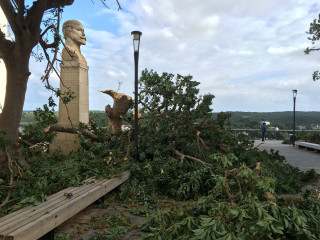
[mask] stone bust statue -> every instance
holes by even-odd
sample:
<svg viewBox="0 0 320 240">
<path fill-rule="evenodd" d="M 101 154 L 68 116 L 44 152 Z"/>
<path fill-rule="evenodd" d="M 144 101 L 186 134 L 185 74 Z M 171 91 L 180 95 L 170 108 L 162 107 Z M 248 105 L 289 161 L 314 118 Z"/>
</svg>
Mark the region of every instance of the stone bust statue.
<svg viewBox="0 0 320 240">
<path fill-rule="evenodd" d="M 62 62 L 71 62 L 69 61 L 78 62 L 87 65 L 87 63 L 84 57 L 81 52 L 80 47 L 82 45 L 86 45 L 86 37 L 84 31 L 83 26 L 79 21 L 75 20 L 67 20 L 63 25 L 62 31 L 65 38 L 65 47 L 62 52 Z"/>
</svg>

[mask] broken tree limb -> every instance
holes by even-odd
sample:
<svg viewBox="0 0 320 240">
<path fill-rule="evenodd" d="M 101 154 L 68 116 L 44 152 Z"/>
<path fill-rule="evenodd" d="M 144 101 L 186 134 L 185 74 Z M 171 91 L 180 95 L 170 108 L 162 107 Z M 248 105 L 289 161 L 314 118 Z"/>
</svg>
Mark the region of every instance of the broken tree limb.
<svg viewBox="0 0 320 240">
<path fill-rule="evenodd" d="M 125 115 L 130 108 L 133 104 L 133 101 L 131 97 L 121 93 L 116 92 L 112 90 L 107 90 L 105 91 L 100 91 L 103 93 L 107 94 L 113 98 L 114 102 L 113 107 L 109 106 L 108 104 L 105 108 L 105 113 L 108 118 L 109 122 L 109 124 L 108 129 L 114 132 L 118 130 L 121 130 L 121 128 L 123 121 L 123 117 L 121 116 Z"/>
<path fill-rule="evenodd" d="M 195 128 L 197 129 L 201 129 L 204 124 L 208 118 L 207 114 L 206 116 L 204 116 L 202 120 L 199 122 Z"/>
<path fill-rule="evenodd" d="M 54 131 L 61 132 L 72 133 L 77 134 L 81 134 L 91 139 L 91 140 L 98 141 L 99 138 L 93 133 L 87 130 L 82 130 L 80 131 L 71 127 L 65 127 L 57 125 L 52 125 L 54 126 L 50 126 L 45 129 L 46 132 Z"/>
<path fill-rule="evenodd" d="M 183 159 L 185 158 L 201 163 L 203 165 L 208 166 L 212 166 L 212 165 L 201 160 L 197 158 L 187 155 L 181 153 L 177 150 L 174 150 L 174 152 L 176 155 L 180 157 L 181 161 L 185 160 Z"/>
<path fill-rule="evenodd" d="M 7 164 L 8 162 L 8 169 L 10 173 L 10 175 L 9 186 L 13 186 L 13 180 L 14 182 L 13 176 L 13 172 L 11 164 L 12 164 L 12 160 L 11 159 L 10 154 L 7 150 L 7 148 L 5 151 L 7 155 L 8 159 Z M 9 202 L 11 193 L 10 190 L 12 189 L 9 189 L 6 197 L 4 201 L 0 204 L 0 208 L 4 206 Z"/>
<path fill-rule="evenodd" d="M 240 172 L 240 170 L 236 168 L 235 168 L 231 170 L 226 170 L 224 173 L 224 174 L 226 181 L 226 186 L 225 190 L 228 196 L 228 201 L 234 202 L 233 201 L 233 200 L 242 194 L 242 190 L 240 181 L 238 176 Z M 231 175 L 233 175 L 233 176 L 236 181 L 238 188 L 238 193 L 234 194 L 234 195 L 230 193 L 230 189 L 228 177 Z"/>
<path fill-rule="evenodd" d="M 196 135 L 197 137 L 197 145 L 200 150 L 200 143 L 199 142 L 203 143 L 201 144 L 206 148 L 204 149 L 208 149 L 208 148 L 203 140 L 200 136 L 200 131 L 197 131 Z"/>
</svg>

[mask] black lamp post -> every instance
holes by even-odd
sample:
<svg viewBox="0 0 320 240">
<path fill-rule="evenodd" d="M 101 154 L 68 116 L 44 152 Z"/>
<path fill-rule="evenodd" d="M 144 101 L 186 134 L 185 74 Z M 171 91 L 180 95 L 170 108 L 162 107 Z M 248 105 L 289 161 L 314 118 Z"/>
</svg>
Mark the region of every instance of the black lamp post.
<svg viewBox="0 0 320 240">
<path fill-rule="evenodd" d="M 295 105 L 296 101 L 297 91 L 295 88 L 293 91 L 292 89 L 293 95 L 293 148 L 295 145 L 295 141 L 296 137 L 295 132 Z"/>
<path fill-rule="evenodd" d="M 140 42 L 140 38 L 142 34 L 140 31 L 132 31 L 131 33 L 133 40 L 134 53 L 135 71 L 135 130 L 134 134 L 135 150 L 135 161 L 137 162 L 139 161 L 138 144 L 138 68 L 139 52 Z"/>
</svg>

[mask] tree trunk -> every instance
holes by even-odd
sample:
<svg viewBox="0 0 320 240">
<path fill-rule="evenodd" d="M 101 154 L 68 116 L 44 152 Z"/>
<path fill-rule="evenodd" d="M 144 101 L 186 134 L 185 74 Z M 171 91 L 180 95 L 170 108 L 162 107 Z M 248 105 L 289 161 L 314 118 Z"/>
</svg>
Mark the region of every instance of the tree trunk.
<svg viewBox="0 0 320 240">
<path fill-rule="evenodd" d="M 7 80 L 5 101 L 4 103 L 3 110 L 0 116 L 0 129 L 4 131 L 7 135 L 9 139 L 12 143 L 18 143 L 18 134 L 23 108 L 27 86 L 28 79 L 30 75 L 29 68 L 29 57 L 30 55 L 26 57 L 21 54 L 17 56 L 13 56 L 6 61 L 7 75 Z"/>
<path fill-rule="evenodd" d="M 114 99 L 114 103 L 112 109 L 110 105 L 105 106 L 105 113 L 108 118 L 109 122 L 108 129 L 114 132 L 118 130 L 121 130 L 121 128 L 123 121 L 123 115 L 126 114 L 130 107 L 132 106 L 133 102 L 131 97 L 121 93 L 116 92 L 112 90 L 108 90 L 104 91 L 101 91 L 106 94 L 107 94 L 113 98 Z"/>
<path fill-rule="evenodd" d="M 39 43 L 41 36 L 41 31 L 40 27 L 43 17 L 44 12 L 53 8 L 61 7 L 72 4 L 74 0 L 37 0 L 33 2 L 31 6 L 25 6 L 25 1 L 18 1 L 0 0 L 0 5 L 3 10 L 13 32 L 15 37 L 15 41 L 11 41 L 5 38 L 5 36 L 1 30 L 0 33 L 0 56 L 5 62 L 7 73 L 7 78 L 6 95 L 2 113 L 0 115 L 0 130 L 3 130 L 7 135 L 11 142 L 11 146 L 7 146 L 7 149 L 0 149 L 0 163 L 7 163 L 11 160 L 8 151 L 13 151 L 13 155 L 19 159 L 24 160 L 18 147 L 18 132 L 22 114 L 28 79 L 31 73 L 29 71 L 29 60 L 32 49 Z M 4 159 L 6 155 L 8 159 Z"/>
<path fill-rule="evenodd" d="M 29 62 L 30 54 L 22 51 L 13 51 L 13 54 L 5 59 L 5 61 L 7 72 L 7 78 L 6 93 L 5 100 L 2 113 L 0 115 L 0 129 L 4 131 L 7 135 L 11 143 L 7 146 L 6 150 L 1 150 L 2 152 L 0 155 L 0 164 L 3 167 L 7 166 L 8 158 L 7 153 L 8 153 L 20 160 L 21 163 L 27 167 L 30 165 L 24 159 L 18 146 L 19 132 L 19 127 L 21 119 L 27 86 L 28 79 L 30 75 L 29 68 Z"/>
</svg>

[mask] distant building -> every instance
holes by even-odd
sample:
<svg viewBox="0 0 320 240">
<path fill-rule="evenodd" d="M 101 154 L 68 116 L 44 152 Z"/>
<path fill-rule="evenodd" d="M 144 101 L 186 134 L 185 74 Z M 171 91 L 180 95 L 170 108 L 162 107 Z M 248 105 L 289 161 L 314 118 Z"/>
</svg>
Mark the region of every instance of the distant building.
<svg viewBox="0 0 320 240">
<path fill-rule="evenodd" d="M 270 122 L 266 121 L 261 121 L 261 124 L 266 123 L 266 125 L 270 125 Z"/>
<path fill-rule="evenodd" d="M 306 126 L 298 126 L 296 127 L 300 130 L 305 130 L 306 128 Z"/>
<path fill-rule="evenodd" d="M 316 130 L 320 130 L 320 124 L 314 125 L 313 123 L 311 126 L 311 129 Z"/>
</svg>

